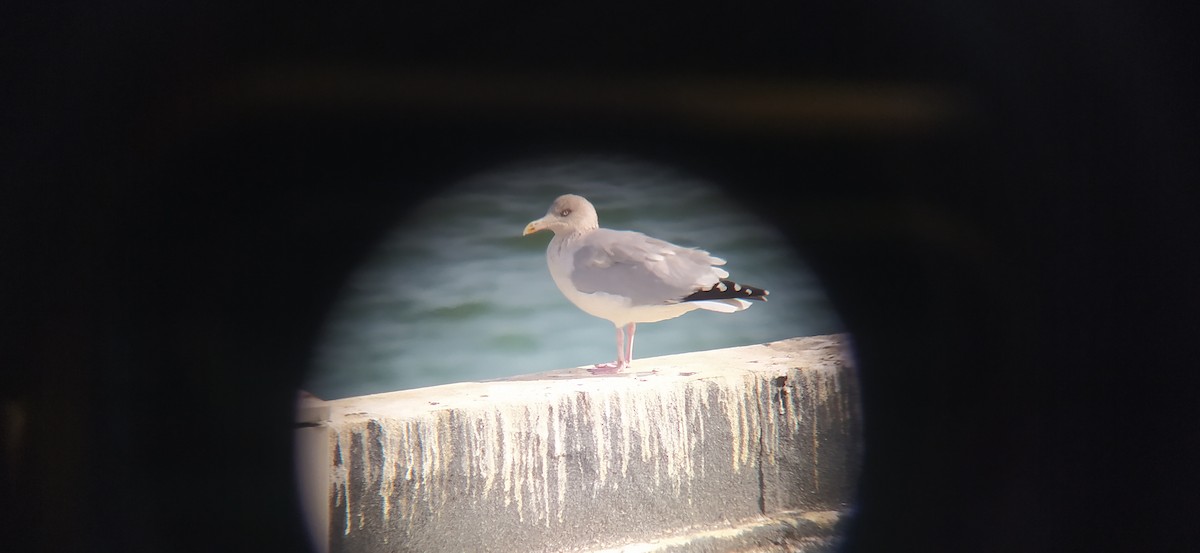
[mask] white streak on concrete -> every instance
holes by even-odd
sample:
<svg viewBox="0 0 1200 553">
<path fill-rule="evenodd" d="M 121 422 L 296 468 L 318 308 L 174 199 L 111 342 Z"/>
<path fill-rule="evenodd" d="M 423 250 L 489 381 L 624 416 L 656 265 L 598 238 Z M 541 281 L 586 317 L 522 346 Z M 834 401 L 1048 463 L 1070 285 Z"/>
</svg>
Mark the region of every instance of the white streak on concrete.
<svg viewBox="0 0 1200 553">
<path fill-rule="evenodd" d="M 503 450 L 501 454 L 502 466 L 501 477 L 503 481 L 504 503 L 506 507 L 510 506 L 515 499 L 518 503 L 518 513 L 521 517 L 521 497 L 514 497 L 514 487 L 519 488 L 519 483 L 515 482 L 517 473 L 516 466 L 517 459 L 508 453 L 514 449 L 511 442 L 515 439 L 515 434 L 512 430 L 511 415 L 508 409 L 498 409 L 497 413 L 500 419 L 499 430 L 500 439 L 503 440 Z"/>
<path fill-rule="evenodd" d="M 540 489 L 542 501 L 538 514 L 548 528 L 550 523 L 550 503 L 548 469 L 551 461 L 550 448 L 550 426 L 549 421 L 553 414 L 553 406 L 546 409 L 536 409 L 536 423 L 534 427 L 536 431 L 537 456 L 531 460 L 531 468 L 535 463 L 540 470 L 540 480 L 530 480 L 532 485 Z M 529 449 L 531 456 L 533 451 Z"/>
<path fill-rule="evenodd" d="M 498 413 L 488 412 L 479 417 L 471 427 L 478 432 L 478 437 L 483 444 L 483 450 L 480 456 L 480 469 L 484 476 L 483 493 L 483 498 L 487 499 L 494 488 L 496 476 L 503 463 L 501 444 L 501 432 L 496 419 Z"/>
<path fill-rule="evenodd" d="M 820 493 L 820 482 L 819 477 L 820 461 L 819 452 L 820 448 L 819 429 L 817 424 L 818 420 L 818 410 L 820 403 L 815 401 L 811 403 L 813 412 L 811 419 L 812 426 L 811 430 L 812 440 L 812 461 L 811 463 L 814 488 L 816 492 Z M 819 389 L 824 390 L 824 386 L 818 386 Z"/>
<path fill-rule="evenodd" d="M 741 468 L 750 462 L 753 446 L 757 444 L 758 439 L 757 414 L 755 407 L 753 417 L 746 403 L 752 399 L 747 394 L 746 378 L 735 378 L 728 379 L 724 386 L 720 386 L 718 392 L 718 403 L 722 408 L 730 428 L 732 453 L 731 458 L 733 470 L 740 473 Z"/>
<path fill-rule="evenodd" d="M 344 505 L 344 526 L 346 535 L 350 532 L 350 524 L 351 516 L 350 507 L 351 503 L 348 473 L 352 457 L 349 453 L 344 432 L 333 427 L 331 433 L 336 441 L 335 453 L 336 457 L 334 462 L 335 470 L 331 471 L 331 485 L 334 491 L 335 506 Z"/>
<path fill-rule="evenodd" d="M 567 483 L 567 472 L 566 459 L 567 453 L 565 449 L 563 437 L 565 433 L 567 416 L 563 414 L 563 401 L 559 401 L 556 411 L 552 406 L 550 421 L 553 425 L 553 453 L 556 468 L 557 508 L 557 519 L 559 523 L 563 523 Z M 565 403 L 574 404 L 568 398 Z M 557 410 L 558 416 L 555 416 Z M 546 524 L 549 525 L 549 519 Z M 572 417 L 574 412 L 572 409 Z"/>
<path fill-rule="evenodd" d="M 369 460 L 369 452 L 371 451 L 368 445 L 369 423 L 366 430 L 357 434 L 358 441 L 365 457 Z M 373 463 L 369 462 L 363 462 L 363 481 L 369 484 L 375 480 L 372 473 L 373 467 Z M 362 529 L 365 524 L 364 511 L 360 509 L 357 514 L 358 529 Z"/>
<path fill-rule="evenodd" d="M 595 443 L 592 449 L 596 455 L 595 467 L 598 472 L 597 479 L 593 485 L 592 494 L 594 498 L 599 490 L 604 486 L 607 479 L 608 460 L 606 454 L 609 449 L 608 422 L 611 410 L 609 406 L 610 399 L 607 394 L 600 397 L 589 397 L 585 400 L 590 408 L 589 416 L 592 424 Z M 622 450 L 622 455 L 627 455 L 626 450 Z"/>
<path fill-rule="evenodd" d="M 381 498 L 383 516 L 385 521 L 390 520 L 391 499 L 395 492 L 396 472 L 398 461 L 393 456 L 398 453 L 402 453 L 393 440 L 393 434 L 385 424 L 380 426 L 378 443 L 381 453 L 382 470 L 380 478 L 379 494 Z"/>
<path fill-rule="evenodd" d="M 620 447 L 621 473 L 622 479 L 627 478 L 632 440 L 631 438 L 632 426 L 629 421 L 632 419 L 637 420 L 641 417 L 633 414 L 633 407 L 628 400 L 630 394 L 622 394 L 618 393 L 620 402 L 620 411 L 623 420 L 620 426 L 621 434 Z M 643 444 L 643 456 L 646 447 Z"/>
</svg>

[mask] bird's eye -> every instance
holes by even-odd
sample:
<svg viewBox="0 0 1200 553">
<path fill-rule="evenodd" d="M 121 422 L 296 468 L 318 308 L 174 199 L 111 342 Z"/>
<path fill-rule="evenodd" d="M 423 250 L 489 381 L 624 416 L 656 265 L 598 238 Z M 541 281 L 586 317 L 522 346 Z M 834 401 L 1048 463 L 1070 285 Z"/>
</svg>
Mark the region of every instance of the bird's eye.
<svg viewBox="0 0 1200 553">
<path fill-rule="evenodd" d="M 571 209 L 563 209 L 560 213 L 560 217 L 565 217 L 570 215 L 572 211 Z"/>
</svg>

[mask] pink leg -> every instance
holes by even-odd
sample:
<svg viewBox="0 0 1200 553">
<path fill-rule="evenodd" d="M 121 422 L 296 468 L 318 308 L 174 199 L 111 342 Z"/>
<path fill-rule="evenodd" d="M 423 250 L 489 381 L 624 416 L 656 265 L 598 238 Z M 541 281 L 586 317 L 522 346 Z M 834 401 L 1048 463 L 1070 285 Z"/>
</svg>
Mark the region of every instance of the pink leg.
<svg viewBox="0 0 1200 553">
<path fill-rule="evenodd" d="M 630 323 L 623 327 L 616 327 L 617 356 L 617 361 L 613 363 L 598 364 L 588 371 L 597 374 L 609 374 L 618 372 L 618 371 L 631 365 L 635 327 L 635 323 Z"/>
<path fill-rule="evenodd" d="M 625 328 L 625 338 L 627 342 L 624 348 L 624 354 L 625 366 L 632 366 L 633 346 L 636 324 L 637 323 L 629 323 Z"/>
<path fill-rule="evenodd" d="M 614 373 L 627 366 L 625 342 L 625 329 L 628 325 L 624 328 L 616 326 L 617 361 L 613 363 L 596 364 L 593 369 L 588 371 L 594 374 L 609 374 Z"/>
</svg>

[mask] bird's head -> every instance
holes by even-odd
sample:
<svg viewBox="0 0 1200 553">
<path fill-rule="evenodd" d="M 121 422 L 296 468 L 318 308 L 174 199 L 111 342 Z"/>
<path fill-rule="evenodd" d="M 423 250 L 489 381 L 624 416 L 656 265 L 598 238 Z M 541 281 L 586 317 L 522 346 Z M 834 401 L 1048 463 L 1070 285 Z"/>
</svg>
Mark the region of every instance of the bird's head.
<svg viewBox="0 0 1200 553">
<path fill-rule="evenodd" d="M 598 219 L 594 206 L 582 196 L 567 194 L 559 197 L 553 202 L 546 215 L 527 224 L 522 235 L 528 235 L 543 230 L 550 230 L 557 235 L 581 232 L 598 228 Z"/>
</svg>

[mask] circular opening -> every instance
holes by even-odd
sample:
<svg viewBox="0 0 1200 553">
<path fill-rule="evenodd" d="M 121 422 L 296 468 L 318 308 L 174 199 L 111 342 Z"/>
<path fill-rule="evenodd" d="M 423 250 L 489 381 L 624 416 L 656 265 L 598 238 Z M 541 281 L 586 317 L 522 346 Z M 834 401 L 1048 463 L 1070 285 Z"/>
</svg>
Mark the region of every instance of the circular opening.
<svg viewBox="0 0 1200 553">
<path fill-rule="evenodd" d="M 764 543 L 835 543 L 853 498 L 862 451 L 856 377 L 843 324 L 817 279 L 781 234 L 716 185 L 666 165 L 613 156 L 579 156 L 528 160 L 470 176 L 412 211 L 349 280 L 328 321 L 305 390 L 326 401 L 304 401 L 314 418 L 329 424 L 296 440 L 308 524 L 318 547 L 336 542 L 339 550 L 368 550 L 381 543 L 439 543 L 444 550 L 467 550 L 482 540 L 550 548 L 615 547 L 663 537 L 720 548 L 729 535 Z M 729 281 L 770 290 L 769 301 L 728 313 L 699 309 L 668 320 L 638 324 L 631 368 L 618 372 L 570 369 L 611 362 L 618 354 L 611 321 L 589 315 L 563 296 L 550 274 L 552 233 L 522 234 L 562 194 L 579 194 L 594 204 L 601 228 L 634 231 L 724 259 Z M 677 370 L 647 357 L 773 343 L 744 357 L 708 357 Z M 475 530 L 482 516 L 486 532 Z"/>
</svg>

